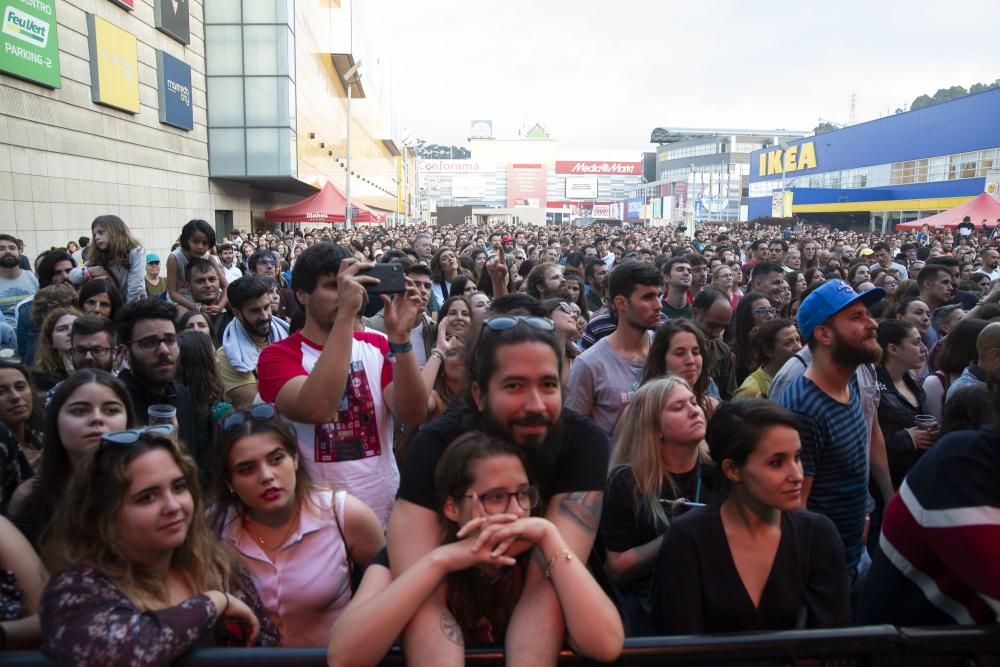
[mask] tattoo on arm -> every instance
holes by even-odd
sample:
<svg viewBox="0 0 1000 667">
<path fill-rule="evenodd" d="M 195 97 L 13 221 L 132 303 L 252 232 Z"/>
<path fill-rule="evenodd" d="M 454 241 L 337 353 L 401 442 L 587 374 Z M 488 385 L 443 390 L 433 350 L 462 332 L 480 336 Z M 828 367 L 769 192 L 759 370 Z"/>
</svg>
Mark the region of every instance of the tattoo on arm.
<svg viewBox="0 0 1000 667">
<path fill-rule="evenodd" d="M 462 631 L 453 615 L 446 611 L 440 616 L 440 627 L 442 632 L 446 638 L 455 644 L 464 648 L 464 640 Z"/>
<path fill-rule="evenodd" d="M 572 519 L 581 527 L 591 533 L 596 532 L 599 525 L 603 501 L 603 491 L 585 491 L 571 493 L 561 501 L 559 508 L 560 512 Z"/>
</svg>

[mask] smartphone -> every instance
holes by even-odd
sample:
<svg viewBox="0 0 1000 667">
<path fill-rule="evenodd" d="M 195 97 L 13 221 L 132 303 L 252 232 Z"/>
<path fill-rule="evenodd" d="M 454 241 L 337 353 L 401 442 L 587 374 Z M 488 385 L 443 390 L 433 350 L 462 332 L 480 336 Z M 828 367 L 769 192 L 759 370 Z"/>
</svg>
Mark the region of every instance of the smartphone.
<svg viewBox="0 0 1000 667">
<path fill-rule="evenodd" d="M 366 290 L 369 295 L 394 294 L 400 294 L 405 293 L 406 289 L 404 273 L 401 265 L 397 263 L 381 263 L 375 265 L 370 269 L 359 272 L 359 275 L 364 275 L 373 277 L 379 280 L 378 284 L 370 285 L 366 285 Z"/>
</svg>

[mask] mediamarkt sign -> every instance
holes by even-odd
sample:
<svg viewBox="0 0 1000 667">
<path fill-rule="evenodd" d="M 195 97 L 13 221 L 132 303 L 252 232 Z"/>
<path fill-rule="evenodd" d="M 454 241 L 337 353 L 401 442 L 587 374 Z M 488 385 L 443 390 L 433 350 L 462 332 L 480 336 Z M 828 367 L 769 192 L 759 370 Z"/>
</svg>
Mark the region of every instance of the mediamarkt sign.
<svg viewBox="0 0 1000 667">
<path fill-rule="evenodd" d="M 642 162 L 580 161 L 556 161 L 556 174 L 584 174 L 607 175 L 633 175 L 637 176 L 642 174 Z"/>
</svg>

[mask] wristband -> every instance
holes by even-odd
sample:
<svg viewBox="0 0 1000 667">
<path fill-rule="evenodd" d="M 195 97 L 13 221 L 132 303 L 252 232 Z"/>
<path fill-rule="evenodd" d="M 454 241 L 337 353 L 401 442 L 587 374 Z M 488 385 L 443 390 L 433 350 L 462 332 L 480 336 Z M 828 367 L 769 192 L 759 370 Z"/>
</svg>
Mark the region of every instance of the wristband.
<svg viewBox="0 0 1000 667">
<path fill-rule="evenodd" d="M 434 357 L 439 359 L 440 361 L 444 362 L 446 357 L 444 353 L 440 349 L 435 348 L 430 351 L 430 357 Z"/>
<path fill-rule="evenodd" d="M 230 605 L 230 598 L 228 593 L 223 593 L 225 601 L 225 606 L 218 612 L 218 617 L 223 617 L 228 610 Z"/>
<path fill-rule="evenodd" d="M 568 546 L 565 547 L 550 559 L 548 561 L 547 567 L 544 573 L 545 579 L 551 579 L 552 575 L 552 570 L 559 560 L 561 558 L 565 555 L 567 561 L 572 561 L 574 556 L 572 551 Z"/>
<path fill-rule="evenodd" d="M 397 344 L 389 341 L 389 346 L 390 354 L 393 355 L 403 354 L 409 352 L 413 350 L 413 346 L 411 341 L 408 341 L 402 344 Z"/>
</svg>

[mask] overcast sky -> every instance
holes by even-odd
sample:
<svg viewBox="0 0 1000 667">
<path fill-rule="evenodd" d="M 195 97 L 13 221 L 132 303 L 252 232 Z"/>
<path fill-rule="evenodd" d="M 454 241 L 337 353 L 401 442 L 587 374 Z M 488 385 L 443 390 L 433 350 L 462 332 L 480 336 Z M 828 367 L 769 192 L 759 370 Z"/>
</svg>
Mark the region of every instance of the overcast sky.
<svg viewBox="0 0 1000 667">
<path fill-rule="evenodd" d="M 856 121 L 872 120 L 941 87 L 1000 79 L 1000 54 L 997 49 L 997 0 L 834 1 L 738 0 L 617 0 L 353 0 L 366 3 L 377 49 L 391 60 L 401 122 L 415 136 L 432 142 L 464 144 L 472 119 L 492 119 L 496 138 L 513 137 L 524 123 L 542 122 L 568 157 L 637 158 L 640 151 L 652 149 L 648 138 L 653 127 L 785 128 L 811 130 L 821 118 L 845 124 L 849 119 L 851 93 L 857 94 Z"/>
</svg>

